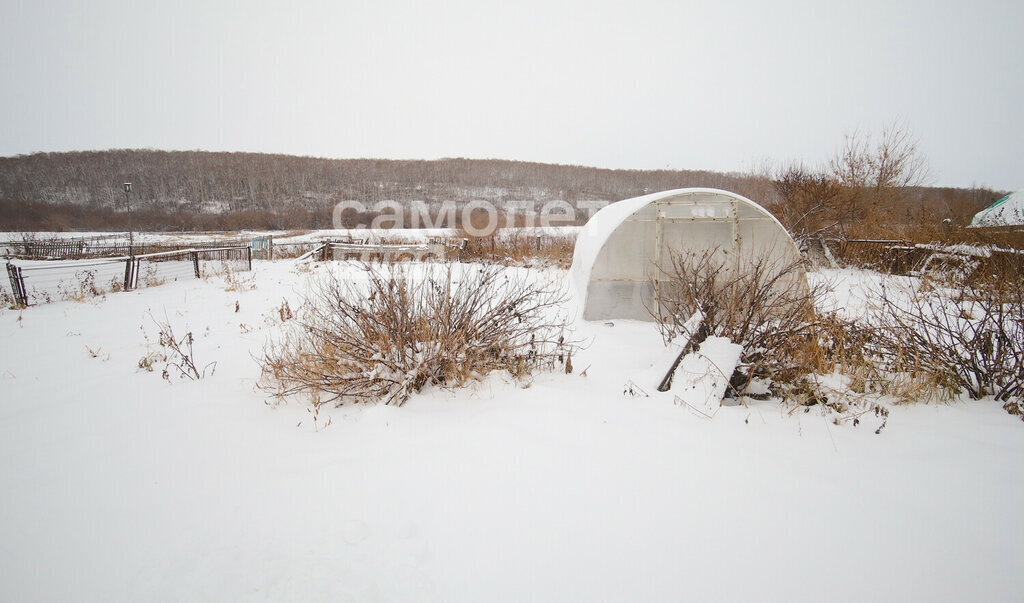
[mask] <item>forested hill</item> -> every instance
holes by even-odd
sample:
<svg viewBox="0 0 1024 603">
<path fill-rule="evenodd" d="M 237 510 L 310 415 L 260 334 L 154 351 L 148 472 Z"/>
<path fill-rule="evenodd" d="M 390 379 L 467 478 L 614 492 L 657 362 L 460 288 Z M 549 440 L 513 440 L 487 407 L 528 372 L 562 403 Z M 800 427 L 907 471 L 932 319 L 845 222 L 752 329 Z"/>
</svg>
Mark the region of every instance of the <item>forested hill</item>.
<svg viewBox="0 0 1024 603">
<path fill-rule="evenodd" d="M 450 201 L 459 205 L 478 200 L 493 202 L 499 207 L 508 202 L 563 200 L 571 203 L 588 200 L 615 201 L 657 191 L 687 187 L 722 188 L 749 197 L 775 212 L 792 201 L 782 199 L 778 183 L 767 176 L 703 171 L 622 170 L 501 160 L 450 159 L 426 160 L 332 159 L 267 154 L 189 151 L 111 150 L 37 154 L 0 158 L 0 230 L 125 230 L 129 228 L 122 182 L 132 182 L 131 204 L 134 228 L 142 230 L 205 230 L 323 228 L 332 226 L 332 208 L 340 201 L 352 200 L 364 203 L 370 213 L 380 201 L 423 201 L 433 206 Z M 907 215 L 924 201 L 931 218 L 969 217 L 994 198 L 990 191 L 915 188 L 904 195 L 911 206 L 890 206 L 885 211 Z"/>
<path fill-rule="evenodd" d="M 265 154 L 189 151 L 115 150 L 90 152 L 46 153 L 0 158 L 0 199 L 60 203 L 100 207 L 120 207 L 124 202 L 121 182 L 133 181 L 133 201 L 141 206 L 154 205 L 201 211 L 273 210 L 296 203 L 313 206 L 347 200 L 371 202 L 382 200 L 467 201 L 471 200 L 624 199 L 649 191 L 691 186 L 741 188 L 746 177 L 709 172 L 616 170 L 499 160 L 446 159 L 430 160 L 327 159 Z"/>
</svg>

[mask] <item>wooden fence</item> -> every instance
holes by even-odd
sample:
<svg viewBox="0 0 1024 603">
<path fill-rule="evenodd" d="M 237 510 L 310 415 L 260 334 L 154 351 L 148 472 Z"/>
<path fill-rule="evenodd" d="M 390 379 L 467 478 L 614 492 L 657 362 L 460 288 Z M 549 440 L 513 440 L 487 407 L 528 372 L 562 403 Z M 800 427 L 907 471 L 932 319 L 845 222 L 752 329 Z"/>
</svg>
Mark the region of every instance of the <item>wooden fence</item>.
<svg viewBox="0 0 1024 603">
<path fill-rule="evenodd" d="M 868 267 L 891 274 L 913 274 L 950 267 L 973 272 L 980 270 L 997 273 L 1006 269 L 1010 269 L 1024 272 L 1024 251 L 1012 249 L 966 245 L 915 244 L 900 240 L 846 240 L 839 244 L 840 259 L 846 263 Z"/>
<path fill-rule="evenodd" d="M 850 239 L 841 241 L 839 248 L 839 259 L 845 263 L 869 267 L 888 273 L 905 274 L 914 268 L 925 256 L 917 251 L 910 241 L 898 240 L 874 240 Z"/>
<path fill-rule="evenodd" d="M 328 242 L 319 248 L 319 257 L 320 261 L 333 260 L 356 260 L 366 262 L 393 262 L 442 260 L 446 258 L 448 253 L 448 247 L 442 244 L 435 243 L 405 244 L 374 244 L 339 242 Z"/>
</svg>

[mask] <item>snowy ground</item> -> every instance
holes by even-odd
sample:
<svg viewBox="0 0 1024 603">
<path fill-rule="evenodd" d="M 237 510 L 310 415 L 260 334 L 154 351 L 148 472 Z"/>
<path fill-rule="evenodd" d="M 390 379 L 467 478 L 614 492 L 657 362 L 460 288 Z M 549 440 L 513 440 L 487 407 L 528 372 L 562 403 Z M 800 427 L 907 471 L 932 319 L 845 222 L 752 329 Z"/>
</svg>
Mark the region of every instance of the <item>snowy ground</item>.
<svg viewBox="0 0 1024 603">
<path fill-rule="evenodd" d="M 1024 425 L 991 401 L 895 407 L 881 436 L 872 416 L 858 427 L 833 425 L 815 411 L 785 415 L 775 403 L 722 408 L 712 420 L 700 419 L 665 396 L 623 397 L 624 380 L 645 370 L 661 343 L 651 324 L 623 322 L 578 325 L 591 346 L 573 359 L 576 373 L 540 375 L 527 389 L 495 376 L 468 391 L 429 390 L 400 408 L 376 406 L 323 410 L 316 422 L 302 403 L 275 405 L 255 385 L 259 370 L 253 357 L 278 327 L 276 308 L 284 298 L 295 308 L 306 276 L 284 261 L 260 263 L 230 286 L 221 279 L 180 281 L 88 302 L 58 302 L 0 315 L 0 600 L 644 601 L 649 600 L 1020 601 L 1024 596 L 1019 576 L 1024 568 Z M 215 375 L 198 382 L 169 382 L 136 367 L 157 330 L 148 313 L 196 334 L 196 359 L 217 362 Z M 837 272 L 825 275 L 841 281 L 838 303 L 852 312 L 863 305 L 857 273 Z"/>
</svg>

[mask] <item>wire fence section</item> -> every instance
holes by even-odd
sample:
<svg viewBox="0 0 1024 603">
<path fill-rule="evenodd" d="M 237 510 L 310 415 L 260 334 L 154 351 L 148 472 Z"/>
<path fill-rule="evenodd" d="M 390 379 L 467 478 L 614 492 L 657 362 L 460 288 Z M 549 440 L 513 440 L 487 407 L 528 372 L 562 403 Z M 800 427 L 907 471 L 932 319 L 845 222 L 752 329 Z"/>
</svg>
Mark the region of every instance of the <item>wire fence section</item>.
<svg viewBox="0 0 1024 603">
<path fill-rule="evenodd" d="M 130 290 L 232 271 L 251 271 L 251 247 L 245 246 L 207 249 L 189 249 L 146 254 L 84 260 L 27 260 L 7 261 L 9 291 L 2 292 L 15 305 L 26 306 L 62 300 L 81 300 L 113 292 Z"/>
<path fill-rule="evenodd" d="M 111 258 L 134 255 L 138 256 L 167 251 L 187 251 L 195 249 L 210 249 L 250 245 L 250 241 L 245 239 L 206 241 L 130 243 L 126 240 L 120 239 L 120 235 L 108 235 L 103 236 L 67 239 L 30 240 L 0 242 L 0 250 L 10 256 L 22 259 L 68 259 Z M 266 255 L 272 255 L 272 242 L 265 236 L 256 248 Z M 265 260 L 271 257 L 258 256 Z"/>
<path fill-rule="evenodd" d="M 215 274 L 219 274 L 229 271 L 233 272 L 240 271 L 250 271 L 252 267 L 253 253 L 251 246 L 228 247 L 199 249 L 194 250 L 199 276 L 209 276 Z"/>
</svg>

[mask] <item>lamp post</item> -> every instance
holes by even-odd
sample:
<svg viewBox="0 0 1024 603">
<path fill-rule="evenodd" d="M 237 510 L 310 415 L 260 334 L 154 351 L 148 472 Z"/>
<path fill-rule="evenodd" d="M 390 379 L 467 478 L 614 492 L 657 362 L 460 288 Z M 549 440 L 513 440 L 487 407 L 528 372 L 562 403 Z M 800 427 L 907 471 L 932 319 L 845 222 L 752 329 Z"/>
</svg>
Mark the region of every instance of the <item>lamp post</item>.
<svg viewBox="0 0 1024 603">
<path fill-rule="evenodd" d="M 128 214 L 129 228 L 129 255 L 133 255 L 133 238 L 132 223 L 130 202 L 129 198 L 129 194 L 132 190 L 132 182 L 124 182 L 123 185 L 125 195 Z"/>
</svg>

